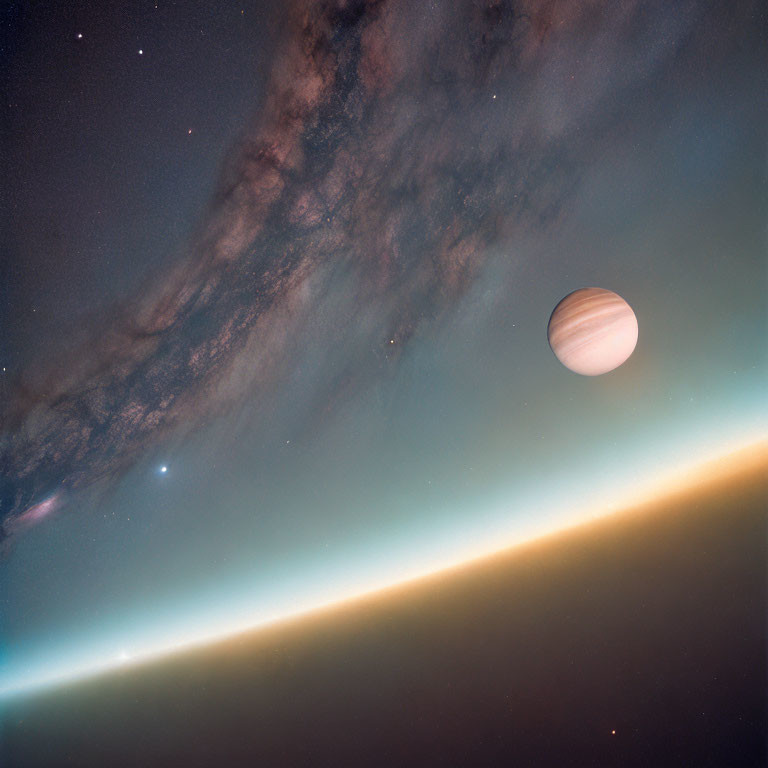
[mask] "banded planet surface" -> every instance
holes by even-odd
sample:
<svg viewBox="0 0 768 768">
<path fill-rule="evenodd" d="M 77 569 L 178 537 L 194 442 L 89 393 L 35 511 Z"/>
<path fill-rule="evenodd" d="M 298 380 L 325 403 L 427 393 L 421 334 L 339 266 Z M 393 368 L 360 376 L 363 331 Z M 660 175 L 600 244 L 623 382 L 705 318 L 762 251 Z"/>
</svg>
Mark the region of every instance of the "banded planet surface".
<svg viewBox="0 0 768 768">
<path fill-rule="evenodd" d="M 594 376 L 608 373 L 621 365 L 630 357 L 636 346 L 638 337 L 638 326 L 636 317 L 632 309 L 624 299 L 614 292 L 596 287 L 589 287 L 574 291 L 561 300 L 551 315 L 548 328 L 549 343 L 558 360 L 569 369 L 581 375 Z"/>
</svg>

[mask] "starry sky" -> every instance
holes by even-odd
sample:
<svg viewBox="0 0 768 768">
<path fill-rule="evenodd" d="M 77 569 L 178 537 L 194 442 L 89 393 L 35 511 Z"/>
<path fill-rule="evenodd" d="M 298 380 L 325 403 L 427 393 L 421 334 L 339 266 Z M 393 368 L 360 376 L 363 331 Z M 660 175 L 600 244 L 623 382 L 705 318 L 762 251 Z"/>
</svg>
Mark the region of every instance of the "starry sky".
<svg viewBox="0 0 768 768">
<path fill-rule="evenodd" d="M 561 526 L 598 502 L 617 503 L 653 478 L 766 435 L 766 118 L 765 15 L 760 3 L 657 2 L 439 1 L 158 3 L 9 3 L 2 12 L 2 238 L 0 242 L 0 487 L 3 689 L 15 689 L 80 670 L 112 665 L 219 630 L 247 626 Z M 591 284 L 617 291 L 639 318 L 639 345 L 627 364 L 601 378 L 583 378 L 561 367 L 546 344 L 546 321 L 567 292 Z"/>
</svg>

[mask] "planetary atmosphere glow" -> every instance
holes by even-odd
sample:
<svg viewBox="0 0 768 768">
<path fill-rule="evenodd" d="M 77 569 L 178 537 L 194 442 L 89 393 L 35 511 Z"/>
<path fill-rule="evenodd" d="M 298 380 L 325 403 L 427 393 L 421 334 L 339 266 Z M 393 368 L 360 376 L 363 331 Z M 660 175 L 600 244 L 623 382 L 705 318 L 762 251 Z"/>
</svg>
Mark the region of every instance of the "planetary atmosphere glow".
<svg viewBox="0 0 768 768">
<path fill-rule="evenodd" d="M 527 502 L 538 510 L 538 522 L 529 519 L 528 524 L 509 523 L 515 517 L 507 504 L 505 523 L 486 531 L 469 531 L 462 541 L 455 539 L 441 551 L 429 551 L 420 562 L 412 558 L 390 558 L 385 566 L 359 567 L 354 575 L 316 583 L 314 587 L 291 595 L 281 604 L 267 599 L 268 608 L 260 607 L 258 601 L 238 603 L 224 611 L 202 613 L 185 617 L 183 622 L 168 620 L 161 625 L 144 627 L 131 635 L 131 642 L 115 653 L 109 651 L 110 642 L 92 643 L 85 652 L 49 654 L 46 660 L 18 668 L 13 675 L 5 674 L 0 685 L 0 697 L 9 697 L 96 676 L 127 665 L 140 664 L 168 655 L 182 652 L 310 614 L 465 565 L 548 535 L 619 513 L 735 468 L 768 450 L 768 442 L 761 431 L 747 440 L 732 441 L 716 450 L 700 450 L 694 459 L 671 470 L 659 471 L 642 483 L 628 486 L 606 485 L 590 494 L 577 509 L 561 499 L 558 507 L 545 510 L 533 498 Z"/>
</svg>

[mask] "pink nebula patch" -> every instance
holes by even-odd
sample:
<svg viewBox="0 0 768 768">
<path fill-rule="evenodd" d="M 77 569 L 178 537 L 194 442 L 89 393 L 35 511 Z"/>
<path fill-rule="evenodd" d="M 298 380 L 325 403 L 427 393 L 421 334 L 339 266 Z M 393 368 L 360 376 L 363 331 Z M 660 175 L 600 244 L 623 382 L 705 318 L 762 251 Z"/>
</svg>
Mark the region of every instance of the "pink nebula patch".
<svg viewBox="0 0 768 768">
<path fill-rule="evenodd" d="M 17 523 L 25 525 L 35 525 L 55 511 L 59 503 L 59 494 L 53 494 L 53 495 L 29 508 L 18 518 Z"/>
</svg>

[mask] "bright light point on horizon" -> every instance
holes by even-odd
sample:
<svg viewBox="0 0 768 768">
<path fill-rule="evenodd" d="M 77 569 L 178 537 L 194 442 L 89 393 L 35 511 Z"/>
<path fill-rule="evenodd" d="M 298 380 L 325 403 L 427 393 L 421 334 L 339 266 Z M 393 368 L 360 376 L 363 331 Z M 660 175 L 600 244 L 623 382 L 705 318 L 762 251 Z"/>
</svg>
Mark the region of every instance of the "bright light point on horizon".
<svg viewBox="0 0 768 768">
<path fill-rule="evenodd" d="M 160 469 L 160 472 L 164 474 L 167 473 L 167 466 L 163 465 Z"/>
</svg>

